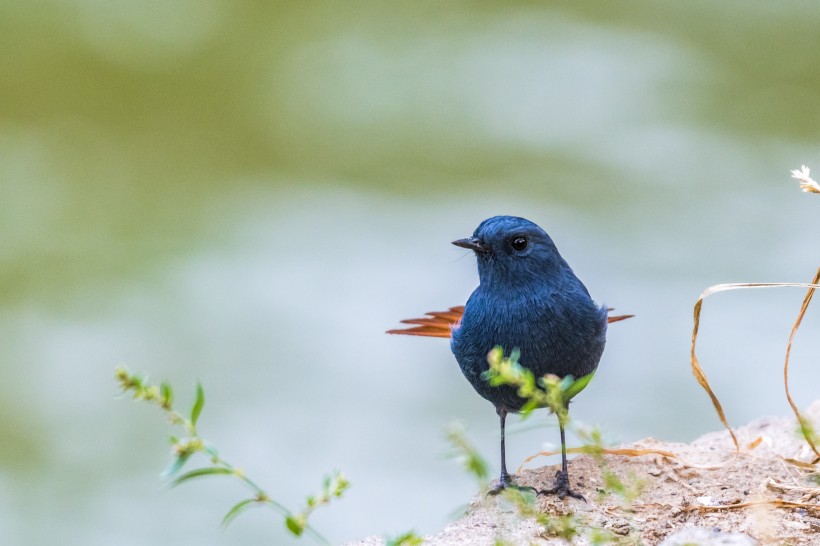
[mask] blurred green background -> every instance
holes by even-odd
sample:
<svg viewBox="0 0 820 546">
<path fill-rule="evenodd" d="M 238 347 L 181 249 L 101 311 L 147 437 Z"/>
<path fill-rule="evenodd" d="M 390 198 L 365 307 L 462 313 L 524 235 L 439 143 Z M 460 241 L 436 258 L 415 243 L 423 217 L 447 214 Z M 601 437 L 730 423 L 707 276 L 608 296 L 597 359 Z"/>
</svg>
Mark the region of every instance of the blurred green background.
<svg viewBox="0 0 820 546">
<path fill-rule="evenodd" d="M 334 543 L 371 534 L 436 531 L 475 490 L 470 479 L 448 458 L 442 430 L 453 417 L 464 421 L 484 454 L 497 466 L 497 417 L 464 381 L 444 341 L 384 336 L 401 319 L 464 302 L 477 282 L 472 256 L 448 244 L 493 214 L 520 214 L 544 226 L 597 300 L 639 317 L 612 327 L 599 375 L 573 407 L 576 419 L 601 425 L 610 441 L 632 441 L 648 435 L 685 442 L 720 425 L 688 369 L 692 304 L 706 285 L 734 281 L 808 281 L 818 266 L 817 222 L 820 197 L 801 193 L 788 173 L 803 163 L 820 168 L 820 5 L 814 2 L 413 2 L 0 0 L 0 6 L 0 446 L 0 544 L 290 544 L 280 520 L 266 511 L 251 512 L 221 532 L 221 515 L 244 494 L 236 484 L 214 478 L 165 492 L 158 474 L 168 461 L 167 429 L 158 410 L 118 399 L 112 371 L 118 363 L 173 383 L 181 400 L 200 379 L 208 396 L 200 432 L 285 504 L 296 507 L 330 469 L 342 468 L 354 483 L 346 498 L 313 521 Z M 788 411 L 781 388 L 781 359 L 801 294 L 799 290 L 721 294 L 705 302 L 699 356 L 733 423 Z M 794 348 L 794 396 L 804 406 L 818 396 L 819 321 L 811 309 Z M 558 439 L 552 418 L 542 415 L 522 424 L 508 442 L 510 467 Z"/>
</svg>

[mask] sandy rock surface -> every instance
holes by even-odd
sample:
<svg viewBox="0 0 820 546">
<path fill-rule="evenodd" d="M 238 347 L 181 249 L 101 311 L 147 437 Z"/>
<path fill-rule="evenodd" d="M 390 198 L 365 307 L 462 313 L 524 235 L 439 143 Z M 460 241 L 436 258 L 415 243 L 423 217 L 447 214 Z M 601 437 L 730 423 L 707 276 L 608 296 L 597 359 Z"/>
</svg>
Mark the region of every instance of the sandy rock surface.
<svg viewBox="0 0 820 546">
<path fill-rule="evenodd" d="M 627 484 L 642 483 L 643 490 L 630 506 L 625 506 L 622 498 L 604 492 L 604 479 L 601 466 L 591 456 L 583 455 L 572 460 L 570 474 L 573 488 L 585 496 L 589 503 L 569 498 L 563 501 L 551 496 L 538 496 L 537 505 L 540 510 L 556 518 L 572 514 L 578 533 L 572 544 L 590 545 L 590 528 L 604 529 L 616 536 L 618 543 L 672 546 L 683 544 L 741 546 L 756 544 L 820 545 L 820 487 L 810 469 L 788 461 L 812 461 L 813 453 L 797 431 L 796 418 L 760 419 L 734 430 L 742 448 L 740 455 L 736 455 L 729 433 L 725 431 L 706 434 L 690 444 L 668 443 L 650 438 L 620 447 L 669 451 L 676 457 L 654 455 L 605 457 L 605 466 Z M 520 516 L 517 508 L 502 498 L 479 495 L 473 499 L 465 516 L 449 525 L 438 534 L 423 537 L 425 545 L 494 545 L 499 538 L 508 544 L 568 544 L 565 540 L 553 536 L 534 520 Z M 551 486 L 557 469 L 553 466 L 523 471 L 517 482 L 540 489 Z M 820 430 L 820 404 L 818 400 L 804 413 Z M 385 543 L 381 537 L 370 537 L 350 545 L 369 546 Z M 806 506 L 773 506 L 769 501 L 801 504 Z"/>
</svg>

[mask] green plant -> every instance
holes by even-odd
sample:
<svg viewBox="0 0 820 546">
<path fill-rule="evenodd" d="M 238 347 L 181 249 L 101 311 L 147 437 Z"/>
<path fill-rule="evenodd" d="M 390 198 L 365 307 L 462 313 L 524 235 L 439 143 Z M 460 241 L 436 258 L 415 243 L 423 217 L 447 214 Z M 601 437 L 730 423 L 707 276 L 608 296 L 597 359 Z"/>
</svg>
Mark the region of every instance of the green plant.
<svg viewBox="0 0 820 546">
<path fill-rule="evenodd" d="M 446 434 L 447 439 L 454 451 L 450 457 L 457 459 L 465 470 L 477 480 L 480 491 L 487 491 L 489 487 L 489 468 L 485 458 L 483 457 L 467 438 L 465 429 L 461 423 L 457 422 L 452 422 L 447 429 Z"/>
<path fill-rule="evenodd" d="M 509 357 L 504 357 L 504 350 L 496 345 L 488 354 L 489 369 L 484 373 L 484 378 L 493 386 L 507 385 L 517 387 L 518 391 L 518 396 L 526 400 L 521 410 L 522 416 L 526 418 L 537 408 L 548 408 L 557 415 L 559 422 L 564 427 L 568 422 L 568 404 L 571 399 L 587 386 L 593 377 L 594 373 L 576 379 L 571 376 L 567 376 L 563 378 L 550 374 L 536 378 L 530 370 L 520 365 L 519 360 L 519 350 L 513 350 Z"/>
<path fill-rule="evenodd" d="M 418 546 L 423 544 L 423 539 L 411 531 L 410 531 L 393 538 L 386 538 L 385 542 L 385 546 Z"/>
<path fill-rule="evenodd" d="M 529 370 L 520 365 L 518 351 L 513 350 L 508 358 L 501 347 L 495 347 L 488 355 L 489 368 L 484 377 L 493 386 L 507 385 L 516 387 L 518 395 L 526 400 L 521 413 L 525 419 L 537 408 L 547 408 L 557 415 L 560 426 L 570 428 L 585 443 L 579 451 L 591 455 L 600 468 L 604 484 L 604 495 L 612 494 L 619 498 L 622 508 L 630 510 L 633 503 L 644 490 L 645 483 L 634 476 L 625 481 L 609 468 L 604 456 L 606 452 L 601 431 L 597 428 L 588 429 L 576 426 L 570 419 L 567 409 L 569 401 L 588 385 L 594 374 L 575 379 L 571 376 L 562 378 L 552 375 L 537 377 Z M 522 517 L 532 519 L 544 528 L 545 535 L 561 538 L 570 543 L 579 535 L 584 535 L 591 544 L 598 545 L 612 542 L 621 543 L 641 542 L 637 537 L 622 538 L 606 530 L 589 525 L 582 519 L 572 515 L 562 516 L 551 516 L 540 511 L 536 505 L 534 492 L 515 488 L 504 490 L 504 498 L 514 506 Z M 474 459 L 482 458 L 476 452 L 469 455 Z"/>
<path fill-rule="evenodd" d="M 307 533 L 326 545 L 328 541 L 309 525 L 309 518 L 316 509 L 329 503 L 335 498 L 340 498 L 351 484 L 341 472 L 335 471 L 324 479 L 321 491 L 306 498 L 305 506 L 295 513 L 273 499 L 238 467 L 231 464 L 218 453 L 217 449 L 202 438 L 196 427 L 205 403 L 204 389 L 197 383 L 195 400 L 187 417 L 174 409 L 174 393 L 170 384 L 164 381 L 159 385 L 150 384 L 146 378 L 129 372 L 126 367 L 116 367 L 115 377 L 124 393 L 131 392 L 133 398 L 157 405 L 165 414 L 172 426 L 179 427 L 186 433 L 184 437 L 171 436 L 173 460 L 163 474 L 173 487 L 196 478 L 211 476 L 229 476 L 238 480 L 251 491 L 252 496 L 237 503 L 227 512 L 222 521 L 224 527 L 243 512 L 253 507 L 267 507 L 282 516 L 289 532 L 298 537 Z M 181 473 L 182 469 L 196 455 L 200 455 L 209 461 L 207 465 Z"/>
</svg>

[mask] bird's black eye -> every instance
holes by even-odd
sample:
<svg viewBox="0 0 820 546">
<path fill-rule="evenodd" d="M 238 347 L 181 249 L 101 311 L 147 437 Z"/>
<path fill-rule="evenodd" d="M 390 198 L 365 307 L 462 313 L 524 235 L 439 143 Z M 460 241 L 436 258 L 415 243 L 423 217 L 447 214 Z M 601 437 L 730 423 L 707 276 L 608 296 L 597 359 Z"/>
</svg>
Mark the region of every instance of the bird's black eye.
<svg viewBox="0 0 820 546">
<path fill-rule="evenodd" d="M 511 245 L 513 249 L 520 252 L 526 249 L 528 245 L 528 239 L 522 236 L 517 236 L 511 240 Z"/>
</svg>

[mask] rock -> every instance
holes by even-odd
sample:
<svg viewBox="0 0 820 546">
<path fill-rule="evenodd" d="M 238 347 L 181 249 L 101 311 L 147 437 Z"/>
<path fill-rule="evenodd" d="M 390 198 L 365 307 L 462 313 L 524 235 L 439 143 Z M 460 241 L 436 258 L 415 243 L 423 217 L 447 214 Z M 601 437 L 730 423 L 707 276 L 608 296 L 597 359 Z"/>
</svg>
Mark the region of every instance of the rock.
<svg viewBox="0 0 820 546">
<path fill-rule="evenodd" d="M 597 542 L 596 533 L 634 543 L 665 546 L 754 546 L 758 543 L 751 535 L 793 546 L 817 546 L 820 542 L 820 487 L 811 479 L 813 454 L 804 439 L 797 434 L 798 427 L 795 417 L 765 418 L 734 429 L 742 450 L 738 455 L 727 431 L 709 433 L 688 444 L 664 442 L 650 438 L 623 446 L 643 456 L 607 455 L 604 464 L 589 455 L 577 456 L 570 464 L 570 477 L 573 487 L 587 498 L 589 502 L 545 496 L 538 497 L 535 508 L 556 525 L 550 529 L 519 513 L 501 499 L 477 495 L 465 515 L 436 534 L 424 537 L 426 546 L 493 546 L 499 540 L 511 545 L 567 546 L 559 528 L 571 526 L 573 546 L 587 546 Z M 518 476 L 519 484 L 540 489 L 548 487 L 554 479 L 556 467 L 524 469 Z M 802 415 L 820 429 L 820 404 L 818 400 Z M 608 478 L 622 483 L 621 494 L 614 488 L 605 488 L 604 469 Z M 384 543 L 378 536 L 350 544 L 369 546 Z"/>
<path fill-rule="evenodd" d="M 708 529 L 700 527 L 688 527 L 667 537 L 659 546 L 757 546 L 757 541 L 744 534 L 723 532 L 712 529 Z"/>
</svg>

